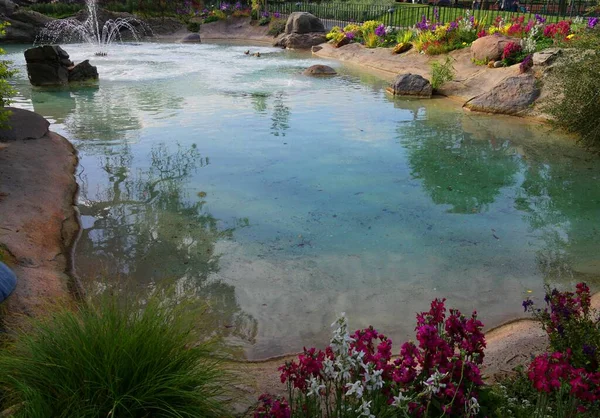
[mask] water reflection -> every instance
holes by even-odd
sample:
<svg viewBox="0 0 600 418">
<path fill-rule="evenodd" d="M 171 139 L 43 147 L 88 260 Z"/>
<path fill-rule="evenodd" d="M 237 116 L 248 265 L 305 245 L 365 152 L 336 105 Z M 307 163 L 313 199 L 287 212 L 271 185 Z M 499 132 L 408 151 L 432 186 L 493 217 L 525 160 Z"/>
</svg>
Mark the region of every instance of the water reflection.
<svg viewBox="0 0 600 418">
<path fill-rule="evenodd" d="M 285 136 L 285 131 L 289 129 L 290 108 L 286 104 L 286 94 L 282 92 L 277 92 L 273 98 L 273 110 L 271 118 L 272 122 L 271 128 L 271 132 L 273 136 Z"/>
<path fill-rule="evenodd" d="M 230 238 L 235 228 L 221 228 L 218 220 L 204 209 L 206 194 L 200 191 L 194 198 L 189 197 L 183 186 L 193 172 L 210 164 L 209 159 L 201 156 L 196 145 L 168 149 L 163 143 L 153 146 L 148 157 L 149 168 L 135 168 L 133 155 L 128 144 L 99 158 L 99 167 L 106 179 L 93 190 L 86 175 L 82 175 L 81 198 L 87 204 L 80 206 L 84 229 L 77 248 L 79 274 L 114 277 L 124 276 L 143 287 L 175 281 L 180 289 L 187 294 L 193 293 L 210 307 L 206 314 L 216 319 L 221 335 L 253 342 L 257 331 L 256 320 L 242 311 L 235 296 L 235 287 L 210 278 L 211 274 L 219 271 L 219 256 L 214 252 L 217 241 Z M 86 277 L 91 281 L 97 277 Z"/>
<path fill-rule="evenodd" d="M 415 120 L 399 124 L 397 131 L 401 144 L 408 150 L 408 161 L 412 170 L 411 174 L 413 178 L 421 180 L 423 189 L 429 194 L 435 204 L 450 205 L 449 212 L 466 214 L 485 212 L 500 193 L 500 189 L 513 185 L 515 181 L 515 175 L 520 169 L 519 158 L 508 140 L 498 141 L 492 139 L 486 140 L 477 139 L 460 128 L 462 115 L 457 114 L 449 119 L 430 114 L 420 117 L 418 113 L 424 111 L 415 104 L 412 110 Z"/>
</svg>

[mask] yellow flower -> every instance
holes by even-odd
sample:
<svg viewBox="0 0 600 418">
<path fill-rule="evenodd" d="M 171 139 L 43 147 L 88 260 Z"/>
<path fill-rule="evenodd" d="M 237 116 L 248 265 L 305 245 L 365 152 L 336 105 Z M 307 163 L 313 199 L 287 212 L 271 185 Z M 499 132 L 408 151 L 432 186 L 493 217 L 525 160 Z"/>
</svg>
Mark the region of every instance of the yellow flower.
<svg viewBox="0 0 600 418">
<path fill-rule="evenodd" d="M 569 41 L 570 40 L 573 39 L 575 36 L 575 34 L 571 34 L 566 37 Z"/>
<path fill-rule="evenodd" d="M 495 33 L 498 32 L 498 28 L 495 26 L 491 26 L 488 30 L 488 32 L 490 35 Z"/>
<path fill-rule="evenodd" d="M 462 42 L 462 45 L 467 45 L 467 43 L 466 42 Z"/>
</svg>

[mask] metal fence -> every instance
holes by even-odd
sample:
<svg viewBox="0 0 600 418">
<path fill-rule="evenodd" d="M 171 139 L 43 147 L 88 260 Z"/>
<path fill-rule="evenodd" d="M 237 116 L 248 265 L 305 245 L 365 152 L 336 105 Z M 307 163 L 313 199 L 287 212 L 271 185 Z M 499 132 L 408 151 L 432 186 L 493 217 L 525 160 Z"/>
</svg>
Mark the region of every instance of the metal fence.
<svg viewBox="0 0 600 418">
<path fill-rule="evenodd" d="M 266 6 L 269 13 L 279 13 L 283 18 L 295 11 L 304 11 L 309 12 L 321 19 L 328 30 L 334 26 L 344 26 L 349 23 L 361 23 L 368 20 L 377 20 L 383 22 L 386 26 L 411 27 L 424 17 L 429 20 L 435 20 L 439 18 L 439 22 L 448 22 L 464 16 L 468 9 L 479 20 L 485 19 L 489 24 L 498 16 L 502 16 L 505 21 L 514 16 L 524 16 L 526 20 L 533 19 L 536 14 L 543 15 L 548 21 L 552 21 L 586 15 L 589 9 L 596 2 L 581 0 L 532 0 L 520 2 L 519 0 L 481 0 L 467 1 L 443 0 L 433 4 L 427 4 L 397 3 L 393 5 L 361 4 L 348 4 L 336 2 L 268 1 Z"/>
</svg>

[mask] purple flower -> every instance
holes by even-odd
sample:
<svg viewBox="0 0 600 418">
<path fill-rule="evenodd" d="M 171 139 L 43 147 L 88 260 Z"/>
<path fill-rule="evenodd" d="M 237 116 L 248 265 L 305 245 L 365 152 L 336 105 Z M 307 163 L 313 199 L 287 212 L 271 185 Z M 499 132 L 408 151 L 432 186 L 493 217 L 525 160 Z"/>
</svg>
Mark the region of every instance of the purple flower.
<svg viewBox="0 0 600 418">
<path fill-rule="evenodd" d="M 355 33 L 353 32 L 345 32 L 345 37 L 349 40 L 353 40 L 355 37 Z"/>
<path fill-rule="evenodd" d="M 234 8 L 235 10 L 239 10 L 243 8 L 242 7 L 241 1 L 240 3 L 239 1 L 235 3 Z"/>
<path fill-rule="evenodd" d="M 434 17 L 436 22 L 440 22 L 439 8 L 438 10 L 438 8 L 434 8 Z"/>
<path fill-rule="evenodd" d="M 269 12 L 266 11 L 262 13 L 261 16 L 261 17 L 266 18 L 270 17 L 269 16 Z"/>
<path fill-rule="evenodd" d="M 449 31 L 451 31 L 457 29 L 458 25 L 459 24 L 455 21 L 450 22 Z"/>
<path fill-rule="evenodd" d="M 534 14 L 536 15 L 534 16 L 536 21 L 541 24 L 546 22 L 546 18 L 545 18 L 538 14 Z"/>
<path fill-rule="evenodd" d="M 420 30 L 428 30 L 428 25 L 427 20 L 425 15 L 422 15 L 422 17 L 421 21 L 416 24 L 416 28 Z"/>
<path fill-rule="evenodd" d="M 588 20 L 588 28 L 593 29 L 597 24 L 599 20 L 598 17 L 590 17 Z"/>
<path fill-rule="evenodd" d="M 221 12 L 222 11 L 225 11 L 229 9 L 230 5 L 227 3 L 222 3 L 220 7 Z"/>
<path fill-rule="evenodd" d="M 596 353 L 597 349 L 595 346 L 591 346 L 587 344 L 584 344 L 583 347 L 583 353 L 590 357 L 594 357 Z"/>
<path fill-rule="evenodd" d="M 382 24 L 375 29 L 375 34 L 380 37 L 384 37 L 386 34 L 385 26 Z"/>
<path fill-rule="evenodd" d="M 524 312 L 527 312 L 528 308 L 532 306 L 533 306 L 534 302 L 532 300 L 528 299 L 524 301 L 523 301 L 522 305 L 524 309 Z"/>
<path fill-rule="evenodd" d="M 273 18 L 279 19 L 281 16 L 282 15 L 278 12 L 274 12 L 273 16 L 275 17 Z"/>
</svg>

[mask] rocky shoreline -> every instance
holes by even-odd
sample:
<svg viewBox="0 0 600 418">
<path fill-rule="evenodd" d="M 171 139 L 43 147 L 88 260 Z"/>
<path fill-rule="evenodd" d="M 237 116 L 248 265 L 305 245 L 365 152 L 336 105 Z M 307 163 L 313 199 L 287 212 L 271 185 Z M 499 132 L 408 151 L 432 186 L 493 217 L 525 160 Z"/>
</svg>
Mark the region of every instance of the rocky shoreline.
<svg viewBox="0 0 600 418">
<path fill-rule="evenodd" d="M 70 302 L 80 289 L 73 274 L 72 250 L 79 232 L 78 211 L 75 203 L 78 189 L 75 174 L 78 162 L 77 152 L 68 140 L 49 130 L 49 123 L 40 115 L 21 109 L 12 109 L 13 113 L 9 122 L 13 129 L 0 131 L 0 214 L 0 248 L 4 261 L 18 277 L 16 291 L 7 299 L 4 319 L 10 321 L 23 315 L 30 316 L 45 312 L 49 305 L 62 301 Z"/>
</svg>

